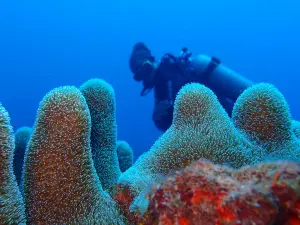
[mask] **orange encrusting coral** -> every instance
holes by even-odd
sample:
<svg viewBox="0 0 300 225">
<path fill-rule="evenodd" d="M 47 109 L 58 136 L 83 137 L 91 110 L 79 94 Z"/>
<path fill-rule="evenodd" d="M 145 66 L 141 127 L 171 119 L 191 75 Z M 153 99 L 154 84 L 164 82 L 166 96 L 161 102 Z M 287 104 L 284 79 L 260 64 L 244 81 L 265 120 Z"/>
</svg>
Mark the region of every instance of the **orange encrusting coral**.
<svg viewBox="0 0 300 225">
<path fill-rule="evenodd" d="M 130 206 L 132 203 L 134 199 L 134 195 L 131 192 L 130 188 L 126 187 L 128 186 L 117 185 L 115 189 L 115 193 L 113 196 L 113 198 L 117 203 L 121 212 L 127 219 L 130 224 L 137 224 L 137 221 L 141 220 L 140 216 L 139 215 L 135 213 L 130 211 Z"/>
<path fill-rule="evenodd" d="M 224 166 L 215 165 L 207 161 L 197 161 L 182 171 L 170 176 L 162 183 L 154 187 L 150 200 L 148 209 L 144 215 L 140 219 L 137 224 L 142 225 L 168 224 L 191 225 L 225 225 L 248 224 L 272 224 L 275 222 L 286 225 L 294 225 L 299 224 L 300 218 L 300 163 L 292 162 L 271 162 L 261 164 L 254 167 L 244 167 L 239 170 L 235 170 Z"/>
</svg>

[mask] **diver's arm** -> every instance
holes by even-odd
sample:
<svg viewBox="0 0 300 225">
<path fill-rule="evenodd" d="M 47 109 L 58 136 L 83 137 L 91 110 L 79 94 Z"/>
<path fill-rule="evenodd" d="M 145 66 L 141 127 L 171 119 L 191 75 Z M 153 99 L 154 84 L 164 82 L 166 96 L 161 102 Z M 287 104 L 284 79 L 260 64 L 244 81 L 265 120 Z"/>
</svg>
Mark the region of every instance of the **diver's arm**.
<svg viewBox="0 0 300 225">
<path fill-rule="evenodd" d="M 156 126 L 159 130 L 165 131 L 171 126 L 173 118 L 173 100 L 170 94 L 172 90 L 170 90 L 170 85 L 166 82 L 158 82 L 155 87 L 154 89 L 155 95 L 155 104 L 153 112 L 152 118 Z"/>
</svg>

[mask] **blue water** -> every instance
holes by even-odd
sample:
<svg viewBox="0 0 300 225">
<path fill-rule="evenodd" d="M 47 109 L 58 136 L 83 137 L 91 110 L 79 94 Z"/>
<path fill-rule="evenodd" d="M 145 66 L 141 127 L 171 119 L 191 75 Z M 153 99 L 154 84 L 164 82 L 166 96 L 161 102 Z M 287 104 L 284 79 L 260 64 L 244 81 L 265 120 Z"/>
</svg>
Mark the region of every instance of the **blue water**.
<svg viewBox="0 0 300 225">
<path fill-rule="evenodd" d="M 154 96 L 140 97 L 141 85 L 133 80 L 128 65 L 128 58 L 133 44 L 138 41 L 144 41 L 152 50 L 154 55 L 159 58 L 166 52 L 178 53 L 183 46 L 187 47 L 195 54 L 202 53 L 217 56 L 229 67 L 256 82 L 268 82 L 273 84 L 283 93 L 289 104 L 294 119 L 300 120 L 299 98 L 300 94 L 299 82 L 300 26 L 300 2 L 295 0 L 278 1 L 264 0 L 217 0 L 213 1 L 189 0 L 153 0 L 85 1 L 57 0 L 45 1 L 29 0 L 25 1 L 0 0 L 0 101 L 9 112 L 15 130 L 20 127 L 33 125 L 39 102 L 47 92 L 56 87 L 64 85 L 72 85 L 79 86 L 90 78 L 103 78 L 115 87 L 117 106 L 118 138 L 128 141 L 134 150 L 136 157 L 149 149 L 160 133 L 154 126 L 151 119 Z"/>
</svg>

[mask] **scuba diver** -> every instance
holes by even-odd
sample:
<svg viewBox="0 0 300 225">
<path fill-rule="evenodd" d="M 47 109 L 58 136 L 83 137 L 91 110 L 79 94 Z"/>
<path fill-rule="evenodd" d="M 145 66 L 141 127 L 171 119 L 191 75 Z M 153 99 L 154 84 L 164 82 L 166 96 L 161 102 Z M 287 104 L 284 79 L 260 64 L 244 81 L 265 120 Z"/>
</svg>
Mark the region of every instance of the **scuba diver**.
<svg viewBox="0 0 300 225">
<path fill-rule="evenodd" d="M 173 118 L 173 109 L 175 98 L 179 90 L 187 83 L 200 83 L 211 89 L 216 95 L 219 101 L 230 117 L 235 102 L 240 94 L 247 88 L 253 84 L 253 82 L 224 66 L 218 58 L 205 55 L 198 55 L 192 58 L 192 54 L 187 48 L 183 48 L 179 56 L 175 56 L 171 54 L 167 53 L 161 58 L 160 62 L 157 62 L 148 47 L 143 42 L 138 42 L 133 47 L 130 57 L 129 64 L 134 80 L 139 82 L 143 82 L 143 88 L 140 96 L 144 96 L 154 88 L 155 103 L 152 118 L 157 128 L 162 131 L 166 131 L 171 126 Z"/>
</svg>

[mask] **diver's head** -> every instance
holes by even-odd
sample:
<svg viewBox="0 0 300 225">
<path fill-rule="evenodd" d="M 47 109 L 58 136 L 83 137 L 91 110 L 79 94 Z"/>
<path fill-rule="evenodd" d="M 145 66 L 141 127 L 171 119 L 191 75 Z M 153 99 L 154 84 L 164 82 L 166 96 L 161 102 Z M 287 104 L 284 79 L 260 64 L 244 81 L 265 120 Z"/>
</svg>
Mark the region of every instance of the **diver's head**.
<svg viewBox="0 0 300 225">
<path fill-rule="evenodd" d="M 134 75 L 134 80 L 138 81 L 138 82 L 147 80 L 151 77 L 154 72 L 156 68 L 155 58 L 151 55 L 151 52 L 144 43 L 140 42 L 137 42 L 133 47 L 129 63 L 130 69 Z"/>
<path fill-rule="evenodd" d="M 137 42 L 133 47 L 129 62 L 130 69 L 134 75 L 133 77 L 135 81 L 139 82 L 143 82 L 143 87 L 144 85 L 141 95 L 143 96 L 147 94 L 154 86 L 154 80 L 155 74 L 157 67 L 157 62 L 156 64 L 155 59 L 151 54 L 151 52 L 144 43 L 140 42 Z"/>
</svg>

